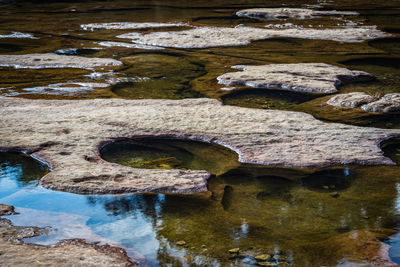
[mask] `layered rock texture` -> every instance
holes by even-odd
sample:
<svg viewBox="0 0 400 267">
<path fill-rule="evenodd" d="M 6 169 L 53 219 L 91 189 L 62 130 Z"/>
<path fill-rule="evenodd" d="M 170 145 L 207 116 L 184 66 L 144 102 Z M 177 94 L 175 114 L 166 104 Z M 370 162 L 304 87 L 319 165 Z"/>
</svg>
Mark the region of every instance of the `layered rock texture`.
<svg viewBox="0 0 400 267">
<path fill-rule="evenodd" d="M 241 17 L 258 18 L 263 18 L 286 19 L 290 18 L 299 19 L 308 19 L 317 18 L 323 16 L 356 16 L 360 14 L 356 12 L 345 11 L 327 10 L 319 10 L 299 8 L 251 8 L 253 9 L 248 9 L 237 11 L 236 15 Z"/>
<path fill-rule="evenodd" d="M 28 244 L 24 244 L 22 239 L 37 236 L 47 233 L 46 229 L 35 227 L 30 227 L 14 226 L 9 219 L 0 218 L 0 260 L 1 266 L 34 266 L 38 265 L 51 266 L 113 266 L 117 267 L 126 266 L 137 266 L 137 263 L 131 260 L 123 249 L 106 245 L 101 245 L 88 243 L 80 239 L 74 239 L 62 241 L 53 246 L 47 246 Z M 14 210 L 14 207 L 6 205 L 0 204 L 0 215 L 11 215 L 2 211 Z M 3 207 L 8 206 L 8 208 Z"/>
<path fill-rule="evenodd" d="M 72 56 L 60 55 L 48 53 L 49 54 L 35 54 L 13 55 L 0 55 L 0 67 L 28 68 L 34 69 L 51 68 L 90 68 L 104 66 L 117 66 L 122 65 L 122 62 L 113 59 L 105 58 L 93 58 L 76 56 Z"/>
<path fill-rule="evenodd" d="M 338 91 L 337 86 L 344 83 L 362 79 L 371 79 L 372 75 L 362 71 L 355 71 L 335 66 L 322 63 L 300 63 L 298 64 L 274 64 L 255 66 L 234 66 L 233 68 L 243 71 L 237 72 L 232 72 L 221 75 L 217 79 L 220 84 L 231 86 L 247 86 L 255 88 L 276 89 L 291 91 L 312 93 L 323 94 L 334 93 Z"/>
<path fill-rule="evenodd" d="M 343 107 L 350 107 L 355 108 L 361 106 L 361 109 L 367 112 L 372 112 L 391 113 L 400 112 L 400 93 L 393 93 L 387 94 L 380 98 L 372 96 L 366 93 L 360 92 L 353 92 L 355 93 L 341 94 L 337 95 L 328 100 L 327 104 L 334 106 Z"/>
<path fill-rule="evenodd" d="M 200 140 L 220 144 L 236 151 L 241 162 L 280 166 L 303 167 L 343 164 L 394 164 L 391 160 L 383 156 L 378 145 L 381 140 L 400 135 L 400 131 L 381 129 L 356 127 L 347 125 L 324 123 L 307 114 L 294 112 L 252 109 L 230 106 L 224 106 L 216 100 L 202 99 L 170 100 L 125 100 L 119 99 L 75 101 L 49 101 L 9 98 L 0 98 L 0 110 L 2 117 L 0 128 L 0 148 L 4 150 L 24 150 L 33 152 L 34 157 L 47 161 L 52 166 L 52 171 L 41 179 L 41 184 L 49 188 L 74 192 L 91 193 L 147 192 L 151 191 L 189 193 L 207 191 L 206 183 L 210 173 L 202 171 L 136 169 L 101 160 L 99 148 L 111 141 L 123 138 L 148 137 L 165 137 Z"/>
<path fill-rule="evenodd" d="M 164 47 L 185 48 L 201 48 L 248 45 L 252 41 L 279 37 L 298 38 L 307 39 L 330 40 L 342 42 L 360 42 L 367 40 L 378 38 L 383 38 L 389 35 L 377 29 L 373 26 L 352 27 L 342 28 L 322 29 L 302 28 L 280 29 L 264 29 L 244 26 L 244 27 L 229 28 L 227 27 L 200 27 L 183 31 L 155 32 L 145 34 L 141 34 L 136 32 L 119 35 L 118 38 L 132 39 L 133 42 L 138 44 L 160 46 Z"/>
</svg>

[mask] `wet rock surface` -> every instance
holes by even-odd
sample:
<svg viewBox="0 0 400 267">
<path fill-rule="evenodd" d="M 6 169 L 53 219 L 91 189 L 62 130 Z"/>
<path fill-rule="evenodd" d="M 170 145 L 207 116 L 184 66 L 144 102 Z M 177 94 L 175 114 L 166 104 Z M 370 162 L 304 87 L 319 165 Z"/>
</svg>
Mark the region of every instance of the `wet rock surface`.
<svg viewBox="0 0 400 267">
<path fill-rule="evenodd" d="M 255 88 L 276 89 L 291 91 L 324 94 L 338 92 L 337 86 L 344 83 L 360 79 L 369 79 L 373 77 L 369 74 L 362 71 L 354 71 L 339 67 L 322 63 L 300 63 L 298 64 L 275 64 L 256 66 L 234 66 L 233 68 L 238 69 L 242 71 L 223 74 L 217 78 L 220 84 L 231 86 L 247 86 Z"/>
<path fill-rule="evenodd" d="M 138 49 L 155 50 L 159 50 L 164 49 L 163 47 L 151 46 L 147 45 L 143 45 L 131 43 L 118 42 L 104 41 L 103 42 L 99 42 L 98 45 L 105 47 L 116 47 L 133 48 Z"/>
<path fill-rule="evenodd" d="M 300 19 L 304 19 L 317 18 L 323 16 L 356 16 L 360 14 L 356 12 L 345 11 L 327 10 L 318 10 L 299 8 L 254 8 L 252 9 L 248 9 L 237 11 L 236 15 L 241 17 L 258 18 L 267 18 L 284 19 L 291 18 Z"/>
<path fill-rule="evenodd" d="M 358 107 L 364 104 L 366 104 L 372 102 L 376 100 L 376 98 L 366 93 L 362 92 L 355 92 L 351 93 L 345 94 L 340 94 L 335 96 L 328 100 L 327 104 L 334 106 L 343 107 L 351 107 L 353 108 Z"/>
<path fill-rule="evenodd" d="M 108 142 L 123 138 L 146 137 L 166 137 L 199 140 L 220 144 L 232 149 L 238 153 L 240 162 L 292 167 L 323 166 L 338 164 L 394 164 L 391 160 L 383 156 L 377 145 L 381 140 L 400 135 L 400 131 L 357 127 L 339 124 L 326 124 L 305 113 L 252 109 L 229 106 L 224 106 L 216 100 L 202 99 L 172 100 L 124 100 L 120 99 L 76 101 L 51 101 L 4 98 L 0 98 L 0 110 L 3 115 L 0 130 L 0 149 L 32 150 L 34 157 L 47 161 L 52 166 L 52 171 L 41 179 L 41 184 L 46 187 L 59 190 L 84 193 L 158 192 L 194 193 L 207 190 L 206 184 L 209 173 L 201 171 L 137 169 L 101 160 L 99 148 Z"/>
<path fill-rule="evenodd" d="M 260 40 L 278 37 L 298 38 L 307 39 L 330 40 L 342 42 L 360 42 L 377 38 L 383 38 L 389 35 L 379 30 L 374 26 L 349 27 L 345 28 L 318 29 L 306 28 L 278 29 L 267 29 L 248 27 L 244 26 L 242 27 L 229 28 L 227 27 L 200 27 L 183 31 L 155 32 L 146 34 L 134 33 L 129 33 L 116 36 L 119 38 L 132 39 L 133 42 L 138 44 L 160 46 L 164 47 L 185 48 L 200 48 L 249 45 L 251 41 Z"/>
<path fill-rule="evenodd" d="M 166 23 L 146 22 L 142 22 L 138 23 L 132 22 L 113 22 L 109 23 L 97 23 L 85 24 L 81 25 L 81 29 L 86 30 L 94 31 L 95 30 L 118 30 L 135 29 L 156 28 L 171 27 L 175 27 L 188 26 L 188 24 L 179 22 L 180 23 Z"/>
<path fill-rule="evenodd" d="M 387 94 L 381 97 L 374 97 L 366 93 L 358 92 L 354 92 L 356 93 L 340 94 L 335 96 L 328 100 L 327 104 L 334 106 L 343 107 L 350 107 L 355 108 L 361 106 L 361 109 L 367 112 L 393 113 L 400 112 L 400 93 L 395 93 Z"/>
<path fill-rule="evenodd" d="M 71 239 L 62 241 L 53 246 L 48 246 L 29 244 L 24 244 L 23 239 L 47 234 L 48 229 L 36 227 L 16 226 L 9 220 L 4 218 L 0 218 L 0 258 L 1 266 L 30 266 L 35 265 L 56 266 L 137 266 L 138 264 L 130 259 L 123 249 L 105 244 L 101 245 L 94 243 L 88 243 L 81 239 Z M 5 215 L 10 215 L 14 214 L 14 206 L 0 204 L 0 216 Z M 13 213 L 3 213 L 3 211 L 12 211 Z"/>
<path fill-rule="evenodd" d="M 104 66 L 118 66 L 123 64 L 120 61 L 112 59 L 106 58 L 92 58 L 76 56 L 69 56 L 53 54 L 47 53 L 49 54 L 35 54 L 13 55 L 0 55 L 0 67 L 28 68 L 34 69 L 55 68 L 90 68 Z"/>
</svg>

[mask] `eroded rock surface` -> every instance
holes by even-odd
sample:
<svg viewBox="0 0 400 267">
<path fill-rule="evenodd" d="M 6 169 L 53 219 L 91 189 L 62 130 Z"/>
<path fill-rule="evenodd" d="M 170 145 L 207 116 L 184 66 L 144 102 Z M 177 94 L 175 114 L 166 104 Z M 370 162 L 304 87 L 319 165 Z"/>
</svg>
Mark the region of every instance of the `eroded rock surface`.
<svg viewBox="0 0 400 267">
<path fill-rule="evenodd" d="M 248 45 L 252 41 L 280 37 L 326 40 L 344 42 L 360 42 L 367 40 L 378 38 L 383 38 L 389 35 L 377 29 L 373 26 L 352 27 L 342 28 L 322 29 L 302 28 L 280 29 L 267 29 L 248 27 L 244 26 L 242 27 L 229 28 L 227 27 L 200 27 L 183 31 L 155 32 L 146 34 L 134 33 L 129 33 L 116 36 L 119 38 L 132 39 L 133 42 L 138 44 L 160 46 L 164 47 L 185 48 L 201 48 Z"/>
<path fill-rule="evenodd" d="M 0 218 L 0 258 L 1 266 L 34 266 L 38 265 L 51 266 L 111 266 L 119 267 L 124 266 L 138 266 L 135 262 L 131 261 L 123 249 L 106 245 L 91 244 L 79 239 L 66 240 L 58 243 L 53 247 L 29 244 L 24 244 L 21 239 L 43 234 L 43 229 L 35 227 L 29 227 L 15 226 L 7 219 Z"/>
<path fill-rule="evenodd" d="M 360 92 L 352 92 L 354 93 L 340 94 L 335 96 L 328 100 L 327 104 L 334 106 L 343 107 L 350 107 L 355 108 L 361 106 L 361 109 L 367 112 L 372 112 L 391 113 L 400 112 L 400 93 L 395 93 L 387 94 L 380 98 L 374 97 L 366 93 Z"/>
<path fill-rule="evenodd" d="M 337 86 L 343 83 L 359 79 L 369 79 L 373 76 L 363 71 L 355 71 L 335 66 L 322 63 L 300 63 L 298 64 L 274 64 L 255 66 L 236 66 L 232 67 L 243 71 L 238 72 L 232 72 L 221 75 L 217 79 L 220 84 L 231 86 L 247 86 L 255 88 L 276 89 L 300 92 L 327 94 L 328 93 L 334 93 L 338 91 Z"/>
<path fill-rule="evenodd" d="M 16 149 L 34 151 L 33 156 L 45 160 L 51 164 L 52 171 L 41 179 L 41 184 L 49 188 L 74 192 L 95 193 L 149 192 L 148 191 L 189 193 L 206 191 L 206 181 L 209 175 L 206 171 L 197 171 L 136 169 L 104 161 L 100 156 L 99 147 L 109 141 L 132 137 L 168 137 L 200 140 L 221 144 L 232 149 L 238 153 L 241 162 L 281 166 L 303 167 L 308 166 L 324 166 L 336 164 L 394 164 L 391 160 L 383 156 L 378 145 L 381 140 L 400 135 L 400 131 L 360 127 L 322 122 L 305 113 L 271 110 L 252 109 L 230 106 L 224 106 L 216 100 L 204 99 L 169 100 L 140 100 L 102 99 L 78 101 L 65 100 L 61 101 L 17 99 L 2 97 L 0 101 L 0 112 L 2 116 L 0 131 L 0 149 Z"/>
<path fill-rule="evenodd" d="M 334 106 L 343 107 L 351 107 L 353 108 L 358 107 L 364 104 L 366 104 L 372 102 L 376 100 L 376 98 L 366 93 L 362 92 L 351 92 L 353 93 L 335 95 L 334 97 L 330 98 L 327 102 L 327 104 Z"/>
<path fill-rule="evenodd" d="M 76 56 L 57 55 L 57 54 L 46 53 L 44 54 L 35 54 L 13 55 L 0 55 L 0 67 L 28 68 L 34 69 L 51 68 L 90 68 L 104 66 L 117 66 L 122 65 L 122 62 L 113 59 L 105 58 L 92 58 Z"/>
<path fill-rule="evenodd" d="M 137 29 L 154 28 L 175 27 L 188 26 L 188 24 L 179 22 L 180 23 L 167 23 L 145 22 L 135 23 L 133 22 L 113 22 L 109 23 L 97 23 L 85 24 L 81 25 L 81 29 L 86 30 L 94 31 L 95 30 L 116 30 Z"/>
<path fill-rule="evenodd" d="M 387 94 L 378 100 L 364 105 L 361 107 L 364 111 L 371 112 L 378 112 L 389 113 L 400 112 L 400 93 L 390 93 L 392 94 Z"/>
<path fill-rule="evenodd" d="M 236 15 L 241 17 L 258 18 L 264 18 L 285 19 L 289 18 L 302 19 L 306 19 L 315 18 L 323 16 L 356 16 L 360 14 L 356 12 L 345 11 L 327 10 L 319 10 L 299 8 L 251 8 L 253 9 L 248 9 L 237 11 Z"/>
</svg>

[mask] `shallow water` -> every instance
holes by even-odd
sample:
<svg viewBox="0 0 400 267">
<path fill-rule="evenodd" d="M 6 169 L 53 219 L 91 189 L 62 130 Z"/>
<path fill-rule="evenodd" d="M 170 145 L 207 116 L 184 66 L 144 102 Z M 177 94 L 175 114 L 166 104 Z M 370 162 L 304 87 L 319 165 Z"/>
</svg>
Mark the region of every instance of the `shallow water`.
<svg viewBox="0 0 400 267">
<path fill-rule="evenodd" d="M 165 159 L 165 150 L 171 156 L 182 157 L 184 168 L 203 169 L 220 174 L 208 180 L 211 194 L 183 195 L 161 194 L 83 195 L 52 191 L 36 186 L 37 180 L 47 172 L 45 166 L 24 155 L 0 152 L 0 202 L 16 206 L 21 215 L 8 216 L 16 225 L 52 226 L 53 230 L 47 235 L 36 237 L 25 241 L 43 244 L 53 244 L 61 239 L 80 237 L 88 240 L 105 242 L 124 247 L 130 256 L 137 258 L 141 255 L 147 259 L 143 263 L 155 266 L 167 264 L 182 265 L 214 265 L 239 264 L 246 259 L 251 263 L 255 263 L 253 256 L 267 253 L 293 266 L 330 265 L 349 260 L 348 256 L 335 251 L 335 246 L 347 246 L 334 239 L 351 231 L 385 229 L 397 230 L 400 213 L 400 187 L 399 166 L 367 167 L 347 166 L 319 169 L 295 169 L 273 168 L 231 163 L 237 159 L 235 153 L 214 145 L 201 143 L 159 139 L 152 142 L 148 140 L 132 140 L 128 146 L 118 142 L 105 147 L 102 153 L 104 158 L 111 157 L 116 163 L 127 164 L 126 159 L 130 157 L 132 161 Z M 395 160 L 399 159 L 398 143 L 384 145 L 385 153 Z M 397 238 L 396 234 L 386 242 L 392 243 L 391 254 L 393 261 L 399 259 Z M 241 257 L 233 258 L 228 250 L 237 247 L 242 248 Z M 360 252 L 350 246 L 346 252 L 353 256 Z M 212 155 L 221 166 L 216 165 L 206 155 Z M 179 246 L 175 243 L 182 240 L 186 242 L 186 246 Z M 195 152 L 190 158 L 186 155 Z M 166 166 L 155 166 L 162 169 Z"/>
<path fill-rule="evenodd" d="M 0 54 L 52 53 L 72 54 L 89 57 L 107 57 L 121 60 L 125 65 L 114 69 L 49 69 L 37 70 L 0 68 L 0 96 L 8 96 L 47 99 L 126 98 L 135 99 L 158 98 L 177 99 L 199 97 L 217 98 L 225 104 L 256 108 L 289 110 L 306 112 L 324 121 L 383 128 L 400 128 L 400 114 L 383 115 L 367 113 L 357 109 L 334 108 L 324 103 L 331 97 L 286 92 L 241 88 L 235 91 L 220 90 L 224 86 L 217 83 L 216 76 L 232 71 L 231 66 L 241 64 L 259 64 L 321 62 L 369 72 L 376 77 L 375 81 L 349 84 L 340 87 L 340 93 L 361 91 L 376 95 L 400 91 L 399 47 L 400 13 L 398 0 L 369 2 L 365 0 L 343 1 L 291 1 L 285 5 L 296 7 L 319 4 L 324 8 L 361 12 L 359 18 L 270 21 L 260 21 L 233 16 L 237 10 L 255 7 L 281 7 L 282 1 L 176 1 L 81 1 L 65 2 L 43 1 L 8 1 L 0 6 L 0 36 L 14 32 L 29 33 L 38 39 L 0 38 Z M 91 241 L 98 240 L 125 247 L 132 258 L 142 254 L 150 266 L 171 264 L 175 266 L 202 265 L 239 265 L 243 262 L 254 263 L 254 255 L 267 253 L 296 266 L 334 265 L 351 261 L 352 256 L 357 257 L 359 251 L 349 245 L 345 235 L 356 230 L 386 229 L 399 230 L 400 196 L 400 170 L 398 166 L 340 166 L 323 169 L 281 169 L 237 164 L 235 153 L 214 146 L 176 141 L 167 145 L 162 140 L 144 143 L 124 144 L 120 147 L 108 147 L 109 157 L 102 153 L 105 159 L 133 167 L 203 169 L 215 174 L 209 181 L 210 194 L 184 195 L 158 194 L 105 196 L 72 194 L 47 190 L 37 186 L 37 180 L 47 172 L 46 168 L 26 156 L 0 152 L 0 203 L 15 205 L 22 214 L 8 217 L 19 225 L 53 226 L 58 231 L 26 241 L 50 245 L 63 238 L 81 237 Z M 277 38 L 254 42 L 247 46 L 203 49 L 165 49 L 157 51 L 119 47 L 101 47 L 98 43 L 104 41 L 129 42 L 115 37 L 134 30 L 114 30 L 84 31 L 79 28 L 81 24 L 119 21 L 148 22 L 187 22 L 194 25 L 233 26 L 240 24 L 261 27 L 267 24 L 294 23 L 306 27 L 331 27 L 352 21 L 360 25 L 375 25 L 387 32 L 394 33 L 392 37 L 354 44 L 287 38 Z M 41 88 L 52 84 L 89 83 L 109 83 L 109 86 L 86 90 L 26 90 L 33 88 Z M 400 264 L 400 237 L 398 233 L 386 241 L 390 246 L 391 259 Z M 385 155 L 400 163 L 399 146 L 383 144 Z M 182 30 L 188 27 L 137 30 L 143 33 L 168 30 Z M 228 250 L 239 246 L 243 251 L 241 257 L 232 257 Z M 175 245 L 180 240 L 185 240 L 186 246 Z M 337 247 L 345 247 L 345 253 Z"/>
</svg>

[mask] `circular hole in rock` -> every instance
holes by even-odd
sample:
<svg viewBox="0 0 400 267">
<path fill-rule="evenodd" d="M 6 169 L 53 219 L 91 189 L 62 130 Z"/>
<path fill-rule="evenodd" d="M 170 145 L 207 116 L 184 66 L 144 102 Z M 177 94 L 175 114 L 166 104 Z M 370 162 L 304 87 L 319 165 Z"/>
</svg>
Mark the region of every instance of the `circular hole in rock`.
<svg viewBox="0 0 400 267">
<path fill-rule="evenodd" d="M 101 155 L 104 160 L 136 168 L 155 169 L 166 169 L 205 170 L 213 174 L 218 175 L 222 174 L 239 165 L 237 154 L 231 150 L 218 145 L 198 141 L 170 139 L 166 138 L 141 138 L 139 139 L 133 139 L 118 141 L 107 145 L 101 149 Z"/>
</svg>

